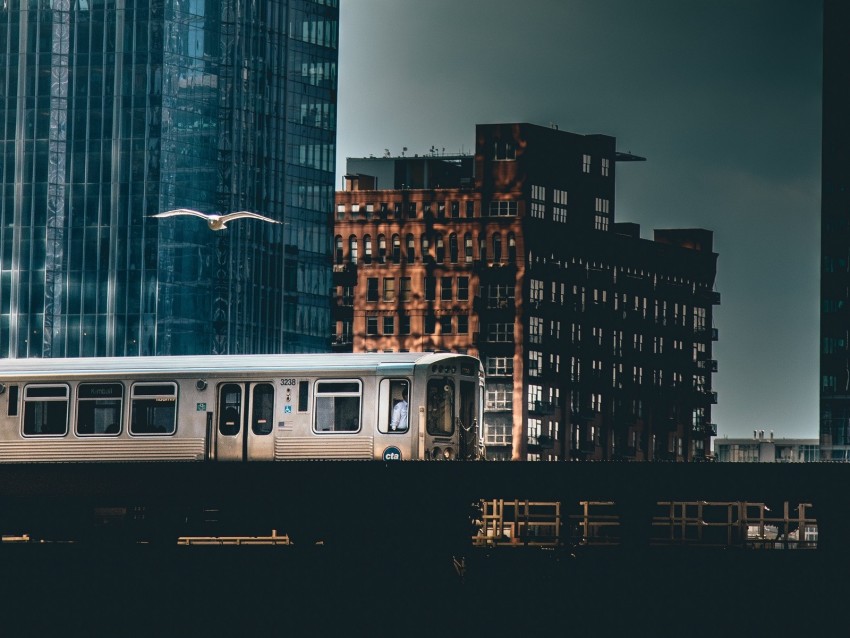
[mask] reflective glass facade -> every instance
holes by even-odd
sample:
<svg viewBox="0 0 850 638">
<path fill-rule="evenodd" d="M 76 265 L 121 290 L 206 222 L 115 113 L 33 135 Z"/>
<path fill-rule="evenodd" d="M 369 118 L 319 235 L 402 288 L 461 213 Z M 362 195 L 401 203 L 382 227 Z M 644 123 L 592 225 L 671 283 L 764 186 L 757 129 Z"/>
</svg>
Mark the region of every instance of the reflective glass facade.
<svg viewBox="0 0 850 638">
<path fill-rule="evenodd" d="M 0 0 L 0 357 L 32 357 L 325 351 L 328 345 L 331 236 L 329 228 L 333 199 L 338 8 L 333 0 Z M 180 217 L 158 220 L 149 216 L 172 208 L 194 208 L 211 214 L 248 210 L 280 220 L 280 226 L 242 219 L 212 233 L 201 218 Z"/>
</svg>

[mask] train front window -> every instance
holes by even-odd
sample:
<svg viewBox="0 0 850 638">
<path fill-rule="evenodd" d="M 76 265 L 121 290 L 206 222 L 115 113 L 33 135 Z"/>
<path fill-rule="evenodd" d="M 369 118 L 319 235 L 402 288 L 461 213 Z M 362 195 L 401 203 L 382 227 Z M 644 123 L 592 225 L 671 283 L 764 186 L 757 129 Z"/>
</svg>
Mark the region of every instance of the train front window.
<svg viewBox="0 0 850 638">
<path fill-rule="evenodd" d="M 317 382 L 315 393 L 316 399 L 315 422 L 315 432 L 354 432 L 360 429 L 361 382 L 357 380 L 350 381 L 331 381 Z"/>
<path fill-rule="evenodd" d="M 29 385 L 24 388 L 24 411 L 23 434 L 27 436 L 36 436 L 45 435 L 60 436 L 67 433 L 69 389 L 66 385 Z"/>
<path fill-rule="evenodd" d="M 101 384 L 79 384 L 77 391 L 77 403 L 76 432 L 80 435 L 117 435 L 121 429 L 121 419 L 123 403 L 123 386 L 119 383 L 105 383 Z"/>
<path fill-rule="evenodd" d="M 229 436 L 234 436 L 239 433 L 241 425 L 242 405 L 242 388 L 239 384 L 229 383 L 221 386 L 219 397 L 219 431 L 222 435 Z"/>
<path fill-rule="evenodd" d="M 252 408 L 252 430 L 255 435 L 267 435 L 272 432 L 274 397 L 274 387 L 270 384 L 265 383 L 255 385 L 253 389 Z"/>
<path fill-rule="evenodd" d="M 426 412 L 427 416 L 426 427 L 429 434 L 436 436 L 450 436 L 454 431 L 454 413 L 455 393 L 453 381 L 449 378 L 432 378 L 428 380 L 427 391 L 427 403 Z"/>
<path fill-rule="evenodd" d="M 176 430 L 177 406 L 177 384 L 172 382 L 164 383 L 135 383 L 131 390 L 131 411 L 130 434 L 173 434 Z"/>
<path fill-rule="evenodd" d="M 380 402 L 378 414 L 378 431 L 382 433 L 403 433 L 409 431 L 409 381 L 405 379 L 381 379 L 380 384 Z"/>
</svg>

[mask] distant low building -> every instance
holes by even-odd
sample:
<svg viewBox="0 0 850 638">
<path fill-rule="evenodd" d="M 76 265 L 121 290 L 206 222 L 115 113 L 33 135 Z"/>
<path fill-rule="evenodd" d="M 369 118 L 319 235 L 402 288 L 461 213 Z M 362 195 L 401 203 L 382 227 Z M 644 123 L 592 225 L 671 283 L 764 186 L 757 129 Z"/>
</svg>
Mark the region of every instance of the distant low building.
<svg viewBox="0 0 850 638">
<path fill-rule="evenodd" d="M 820 460 L 820 448 L 818 439 L 800 439 L 784 438 L 776 439 L 771 431 L 766 438 L 764 431 L 754 431 L 754 438 L 719 438 L 714 440 L 715 459 L 719 462 L 740 462 L 763 463 L 786 462 L 790 463 L 803 462 L 815 462 Z"/>
</svg>

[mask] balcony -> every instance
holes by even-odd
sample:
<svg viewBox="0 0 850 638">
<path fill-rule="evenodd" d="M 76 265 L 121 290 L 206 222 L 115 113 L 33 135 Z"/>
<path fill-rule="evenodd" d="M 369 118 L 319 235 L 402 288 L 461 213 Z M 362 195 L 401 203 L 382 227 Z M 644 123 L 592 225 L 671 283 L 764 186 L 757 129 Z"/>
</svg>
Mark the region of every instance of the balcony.
<svg viewBox="0 0 850 638">
<path fill-rule="evenodd" d="M 529 406 L 529 412 L 534 414 L 545 415 L 549 415 L 554 414 L 556 407 L 554 403 L 547 401 L 533 401 Z"/>
<path fill-rule="evenodd" d="M 348 286 L 354 286 L 357 282 L 357 264 L 346 263 L 344 264 L 333 264 L 333 282 L 335 285 Z"/>
</svg>

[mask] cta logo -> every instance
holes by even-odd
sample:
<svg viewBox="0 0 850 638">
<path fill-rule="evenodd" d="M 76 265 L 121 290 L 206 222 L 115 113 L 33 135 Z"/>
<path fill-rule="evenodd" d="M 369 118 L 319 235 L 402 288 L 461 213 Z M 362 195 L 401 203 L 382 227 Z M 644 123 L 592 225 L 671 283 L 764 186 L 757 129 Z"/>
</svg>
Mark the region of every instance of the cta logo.
<svg viewBox="0 0 850 638">
<path fill-rule="evenodd" d="M 392 446 L 385 449 L 383 453 L 383 461 L 397 461 L 402 460 L 401 452 L 396 446 Z"/>
</svg>

